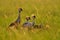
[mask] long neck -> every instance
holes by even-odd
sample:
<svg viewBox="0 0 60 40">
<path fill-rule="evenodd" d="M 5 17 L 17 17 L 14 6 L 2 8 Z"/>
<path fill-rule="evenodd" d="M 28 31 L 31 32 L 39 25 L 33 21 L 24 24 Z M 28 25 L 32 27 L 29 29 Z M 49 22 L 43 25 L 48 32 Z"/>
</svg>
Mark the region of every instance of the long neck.
<svg viewBox="0 0 60 40">
<path fill-rule="evenodd" d="M 20 9 L 19 12 L 20 13 L 21 13 Z"/>
<path fill-rule="evenodd" d="M 35 23 L 35 19 L 32 20 L 32 24 L 34 27 Z"/>
<path fill-rule="evenodd" d="M 19 19 L 20 17 L 20 15 L 21 11 L 19 11 L 18 16 Z"/>
<path fill-rule="evenodd" d="M 19 23 L 20 23 L 21 19 L 20 18 L 20 13 L 18 13 L 18 16 L 16 21 L 14 22 Z"/>
<path fill-rule="evenodd" d="M 26 22 L 29 22 L 29 20 L 26 20 Z"/>
<path fill-rule="evenodd" d="M 20 18 L 20 12 L 18 15 L 18 18 Z"/>
</svg>

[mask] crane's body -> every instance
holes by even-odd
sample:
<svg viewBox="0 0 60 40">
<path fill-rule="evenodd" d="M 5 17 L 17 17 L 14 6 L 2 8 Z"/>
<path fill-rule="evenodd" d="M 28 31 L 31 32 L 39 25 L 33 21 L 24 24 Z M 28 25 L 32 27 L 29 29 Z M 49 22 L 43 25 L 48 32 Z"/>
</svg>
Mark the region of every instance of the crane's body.
<svg viewBox="0 0 60 40">
<path fill-rule="evenodd" d="M 9 26 L 9 27 L 13 27 L 13 26 L 17 28 L 17 25 L 20 24 L 21 20 L 20 18 L 20 14 L 22 10 L 22 8 L 19 8 L 18 10 L 19 14 L 18 12 L 18 16 L 16 20 L 17 21 L 12 22 Z"/>
</svg>

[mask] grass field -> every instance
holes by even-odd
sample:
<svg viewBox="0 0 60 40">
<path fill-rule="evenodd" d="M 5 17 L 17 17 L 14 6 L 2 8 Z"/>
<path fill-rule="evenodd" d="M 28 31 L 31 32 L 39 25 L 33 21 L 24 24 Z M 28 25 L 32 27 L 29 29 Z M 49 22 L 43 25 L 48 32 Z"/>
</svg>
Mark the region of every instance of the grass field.
<svg viewBox="0 0 60 40">
<path fill-rule="evenodd" d="M 60 40 L 60 0 L 0 0 L 0 40 Z M 31 14 L 35 14 L 36 16 L 36 21 L 35 19 L 36 23 L 37 24 L 41 23 L 44 24 L 44 28 L 47 24 L 48 25 L 51 27 L 47 30 L 43 30 L 39 31 L 40 30 L 36 31 L 36 29 L 34 32 L 30 31 L 22 30 L 18 29 L 20 30 L 13 29 L 13 31 L 9 31 L 9 33 L 6 29 L 9 25 L 9 24 L 17 19 L 18 14 L 18 10 L 16 10 L 20 7 L 24 9 L 23 10 L 21 14 L 21 24 L 24 22 L 25 22 L 25 18 L 27 15 L 31 17 Z M 19 25 L 20 28 L 22 26 L 20 25 Z"/>
</svg>

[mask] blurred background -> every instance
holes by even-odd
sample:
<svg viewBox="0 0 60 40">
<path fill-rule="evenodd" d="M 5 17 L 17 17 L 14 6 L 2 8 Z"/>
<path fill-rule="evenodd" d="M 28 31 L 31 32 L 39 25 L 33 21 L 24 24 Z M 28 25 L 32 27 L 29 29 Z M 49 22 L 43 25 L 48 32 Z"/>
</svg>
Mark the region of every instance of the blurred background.
<svg viewBox="0 0 60 40">
<path fill-rule="evenodd" d="M 60 0 L 0 0 L 0 40 L 60 40 Z M 44 28 L 46 25 L 49 25 L 50 28 L 48 30 L 36 31 L 33 32 L 24 30 L 15 30 L 15 29 L 12 31 L 8 32 L 6 29 L 9 25 L 9 24 L 13 22 L 17 19 L 18 15 L 18 8 L 22 8 L 23 10 L 21 13 L 21 24 L 22 24 L 26 21 L 25 18 L 27 15 L 31 17 L 31 14 L 35 14 L 36 16 L 36 21 L 35 19 L 36 23 L 37 24 L 41 23 L 44 24 Z M 19 27 L 21 26 L 20 24 Z"/>
</svg>

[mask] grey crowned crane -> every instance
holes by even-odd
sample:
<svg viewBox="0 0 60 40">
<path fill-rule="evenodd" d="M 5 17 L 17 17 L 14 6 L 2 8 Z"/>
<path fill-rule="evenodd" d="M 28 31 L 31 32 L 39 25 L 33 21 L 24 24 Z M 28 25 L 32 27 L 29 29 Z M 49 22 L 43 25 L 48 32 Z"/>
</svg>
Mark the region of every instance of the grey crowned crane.
<svg viewBox="0 0 60 40">
<path fill-rule="evenodd" d="M 33 13 L 32 16 L 32 22 L 31 23 L 33 27 L 35 24 L 35 19 L 36 17 Z"/>
<path fill-rule="evenodd" d="M 24 28 L 27 27 L 29 31 L 32 27 L 33 29 L 34 24 L 35 26 L 35 20 L 34 22 L 35 18 L 35 15 L 32 15 L 32 17 L 33 21 L 31 22 L 28 21 L 31 19 L 28 15 L 26 18 L 26 22 L 23 23 L 23 26 Z"/>
<path fill-rule="evenodd" d="M 23 27 L 30 27 L 35 25 L 35 17 L 36 19 L 35 15 L 32 15 L 32 17 L 33 21 L 31 22 L 28 21 L 32 18 L 28 17 L 30 16 L 26 16 L 26 22 L 23 23 Z"/>
<path fill-rule="evenodd" d="M 39 25 L 35 24 L 35 19 L 36 17 L 33 13 L 32 15 L 32 21 L 33 19 L 32 24 L 33 28 L 38 28 L 38 26 Z"/>
<path fill-rule="evenodd" d="M 16 20 L 17 21 L 12 22 L 9 26 L 9 27 L 13 27 L 17 28 L 17 25 L 20 24 L 20 20 L 21 22 L 20 18 L 20 14 L 22 10 L 22 8 L 19 8 L 18 10 L 19 14 L 18 12 L 18 16 Z"/>
<path fill-rule="evenodd" d="M 33 28 L 42 28 L 43 25 L 41 24 L 35 24 L 35 19 L 36 17 L 33 13 L 32 15 L 32 20 L 33 18 L 32 24 Z"/>
<path fill-rule="evenodd" d="M 23 27 L 30 27 L 31 25 L 30 21 L 29 23 L 30 17 L 28 16 L 26 16 L 26 22 L 23 23 Z"/>
<path fill-rule="evenodd" d="M 31 30 L 31 28 L 32 24 L 29 22 L 30 18 L 29 16 L 26 16 L 26 22 L 24 22 L 22 26 L 23 26 L 24 29 Z"/>
</svg>

